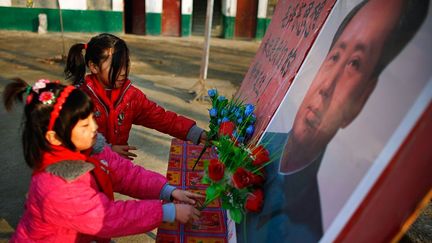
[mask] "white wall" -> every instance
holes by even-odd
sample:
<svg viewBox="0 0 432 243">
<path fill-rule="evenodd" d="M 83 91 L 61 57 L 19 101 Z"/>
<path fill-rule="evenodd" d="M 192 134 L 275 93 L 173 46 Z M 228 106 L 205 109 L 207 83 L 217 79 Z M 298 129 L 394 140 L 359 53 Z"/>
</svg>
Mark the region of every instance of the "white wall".
<svg viewBox="0 0 432 243">
<path fill-rule="evenodd" d="M 61 9 L 81 10 L 87 10 L 87 0 L 72 0 L 74 1 L 68 0 L 59 0 L 60 5 Z"/>
<path fill-rule="evenodd" d="M 6 7 L 10 7 L 11 5 L 11 0 L 0 0 L 0 6 Z"/>
</svg>

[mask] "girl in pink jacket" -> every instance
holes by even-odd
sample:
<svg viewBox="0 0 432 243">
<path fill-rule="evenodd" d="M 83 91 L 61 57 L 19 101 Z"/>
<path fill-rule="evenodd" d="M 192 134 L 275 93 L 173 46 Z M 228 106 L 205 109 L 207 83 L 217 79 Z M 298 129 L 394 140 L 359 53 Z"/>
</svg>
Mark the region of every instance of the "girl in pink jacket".
<svg viewBox="0 0 432 243">
<path fill-rule="evenodd" d="M 73 84 L 77 86 L 90 96 L 95 106 L 95 119 L 99 126 L 99 132 L 103 134 L 111 145 L 112 149 L 121 155 L 130 159 L 137 156 L 129 151 L 137 148 L 128 145 L 129 133 L 133 124 L 140 125 L 157 130 L 183 140 L 188 140 L 197 144 L 201 141 L 205 141 L 207 135 L 197 126 L 195 121 L 166 110 L 147 98 L 143 92 L 134 86 L 128 78 L 130 65 L 129 50 L 124 40 L 113 35 L 104 33 L 93 37 L 88 44 L 75 44 L 70 48 L 65 69 L 66 78 L 72 80 Z M 85 76 L 87 66 L 92 74 Z"/>
<path fill-rule="evenodd" d="M 198 219 L 200 212 L 192 206 L 199 195 L 177 189 L 167 184 L 167 179 L 160 175 L 133 164 L 112 151 L 106 144 L 103 137 L 97 135 L 97 126 L 93 117 L 93 104 L 86 94 L 72 86 L 66 86 L 46 80 L 40 80 L 32 87 L 19 78 L 7 85 L 4 92 L 4 104 L 7 110 L 10 110 L 15 100 L 22 100 L 26 94 L 22 140 L 26 163 L 33 169 L 32 177 L 24 213 L 10 242 L 109 242 L 110 238 L 146 232 L 155 228 L 163 221 L 171 222 L 175 220 L 184 223 Z M 114 201 L 113 192 L 117 192 L 139 199 L 137 200 Z M 163 203 L 162 201 L 171 201 L 175 199 L 186 204 Z"/>
</svg>

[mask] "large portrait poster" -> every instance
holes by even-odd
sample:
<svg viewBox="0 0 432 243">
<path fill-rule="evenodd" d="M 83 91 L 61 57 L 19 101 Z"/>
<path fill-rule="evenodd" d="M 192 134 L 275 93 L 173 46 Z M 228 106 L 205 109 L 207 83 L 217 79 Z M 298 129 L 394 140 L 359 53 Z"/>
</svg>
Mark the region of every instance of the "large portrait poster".
<svg viewBox="0 0 432 243">
<path fill-rule="evenodd" d="M 241 242 L 252 241 L 261 242 L 317 242 L 322 238 L 343 213 L 347 213 L 349 208 L 356 207 L 368 188 L 358 186 L 380 174 L 432 99 L 432 30 L 431 7 L 428 0 L 421 1 L 399 0 L 375 0 L 338 1 L 334 7 L 275 115 L 260 141 L 267 146 L 272 155 L 273 163 L 266 167 L 265 199 L 262 211 L 258 214 L 249 213 L 244 226 L 237 226 L 237 239 Z"/>
<path fill-rule="evenodd" d="M 268 125 L 271 118 L 281 102 L 311 47 L 330 11 L 336 0 L 280 0 L 278 3 L 270 25 L 258 51 L 236 95 L 243 101 L 249 103 L 256 104 L 256 110 L 257 122 L 255 129 L 254 138 L 259 138 Z"/>
</svg>

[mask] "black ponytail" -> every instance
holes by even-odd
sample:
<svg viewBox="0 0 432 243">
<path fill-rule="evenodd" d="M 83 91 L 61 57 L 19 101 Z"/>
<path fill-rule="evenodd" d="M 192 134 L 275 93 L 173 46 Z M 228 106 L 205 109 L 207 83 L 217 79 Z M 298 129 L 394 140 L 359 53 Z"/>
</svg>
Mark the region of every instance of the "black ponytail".
<svg viewBox="0 0 432 243">
<path fill-rule="evenodd" d="M 50 114 L 52 107 L 49 107 L 38 105 L 38 94 L 32 90 L 30 85 L 22 79 L 16 78 L 4 88 L 3 101 L 6 111 L 11 111 L 12 107 L 17 101 L 23 103 L 24 103 L 24 94 L 27 94 L 22 124 L 23 127 L 22 140 L 24 156 L 26 162 L 32 169 L 38 164 L 41 159 L 42 154 L 41 150 L 49 150 L 49 146 L 44 137 Z"/>
<path fill-rule="evenodd" d="M 74 44 L 70 49 L 68 54 L 66 66 L 64 70 L 65 76 L 66 74 L 66 79 L 71 79 L 74 85 L 79 85 L 84 79 L 84 78 L 86 71 L 86 64 L 84 56 L 82 52 L 85 48 L 86 44 L 78 43 L 80 44 Z"/>
<path fill-rule="evenodd" d="M 51 146 L 45 138 L 54 104 L 47 104 L 40 101 L 39 94 L 46 92 L 52 92 L 55 97 L 59 97 L 61 93 L 66 86 L 56 82 L 50 82 L 46 80 L 44 87 L 37 88 L 37 92 L 33 90 L 31 86 L 23 80 L 17 78 L 6 86 L 3 95 L 3 102 L 6 110 L 10 111 L 16 101 L 23 102 L 25 97 L 25 102 L 23 119 L 22 124 L 23 129 L 22 136 L 22 140 L 24 156 L 26 163 L 32 168 L 37 168 L 42 161 L 42 154 L 51 150 Z M 53 129 L 58 137 L 62 142 L 63 146 L 71 150 L 77 150 L 71 139 L 71 131 L 79 120 L 88 117 L 93 111 L 93 104 L 88 96 L 82 91 L 78 89 L 74 89 L 67 98 L 60 111 L 59 117 L 55 121 Z M 24 94 L 27 94 L 26 98 Z"/>
<path fill-rule="evenodd" d="M 18 101 L 22 103 L 23 101 L 23 95 L 26 91 L 28 87 L 31 87 L 25 81 L 19 78 L 15 78 L 11 80 L 15 81 L 6 86 L 3 96 L 3 101 L 5 108 L 7 111 L 11 111 L 13 104 Z"/>
</svg>

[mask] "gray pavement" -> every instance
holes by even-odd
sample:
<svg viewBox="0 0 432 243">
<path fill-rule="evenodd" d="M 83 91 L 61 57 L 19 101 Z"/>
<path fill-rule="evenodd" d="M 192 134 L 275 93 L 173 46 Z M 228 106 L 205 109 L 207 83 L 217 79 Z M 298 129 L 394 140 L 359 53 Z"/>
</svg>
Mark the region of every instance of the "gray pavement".
<svg viewBox="0 0 432 243">
<path fill-rule="evenodd" d="M 203 37 L 179 38 L 121 35 L 127 42 L 131 52 L 132 65 L 131 70 L 131 80 L 150 98 L 165 108 L 195 119 L 201 127 L 207 128 L 208 120 L 207 111 L 209 104 L 192 101 L 193 97 L 187 90 L 198 80 L 203 42 Z M 12 77 L 20 77 L 29 82 L 33 82 L 40 78 L 64 80 L 62 72 L 64 65 L 54 59 L 63 53 L 61 34 L 51 33 L 44 35 L 26 32 L 6 31 L 0 31 L 0 92 L 3 93 L 4 87 Z M 22 107 L 16 107 L 15 111 L 7 114 L 1 104 L 0 109 L 0 183 L 0 242 L 6 242 L 16 226 L 23 211 L 23 206 L 31 173 L 23 159 L 20 137 L 20 127 L 22 112 Z M 208 88 L 218 88 L 219 92 L 229 97 L 236 91 L 245 74 L 260 43 L 247 41 L 236 41 L 221 39 L 211 39 L 209 68 L 207 84 Z M 149 129 L 134 126 L 131 132 L 129 143 L 138 147 L 138 157 L 134 162 L 150 169 L 165 174 L 171 137 Z M 66 33 L 64 37 L 66 50 L 75 42 L 87 42 L 92 35 L 77 33 Z M 146 235 L 141 235 L 119 238 L 115 242 L 154 242 L 152 238 Z M 119 199 L 125 199 L 125 196 L 115 195 Z"/>
</svg>

